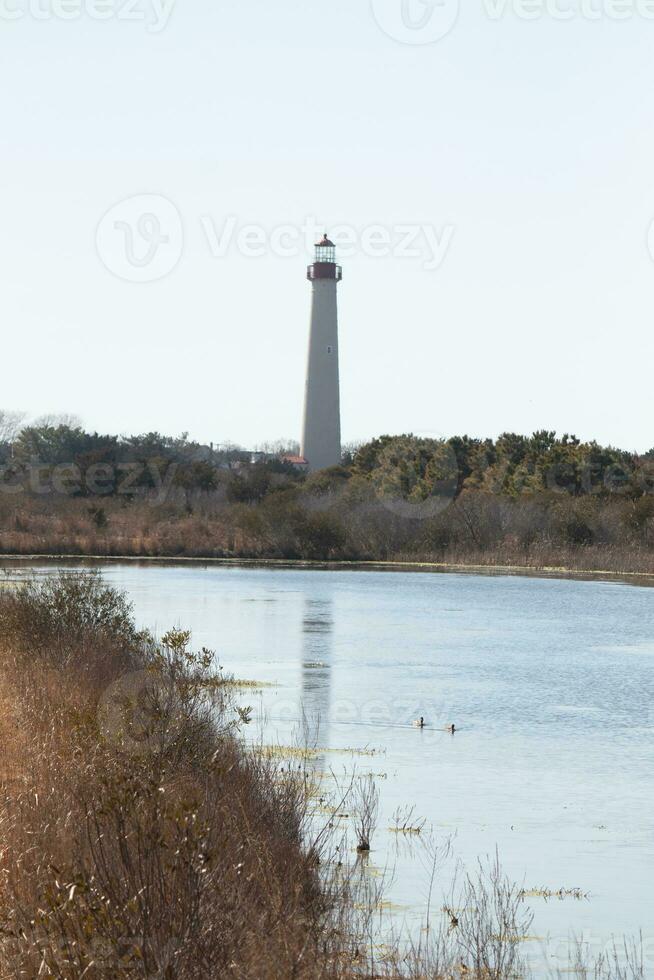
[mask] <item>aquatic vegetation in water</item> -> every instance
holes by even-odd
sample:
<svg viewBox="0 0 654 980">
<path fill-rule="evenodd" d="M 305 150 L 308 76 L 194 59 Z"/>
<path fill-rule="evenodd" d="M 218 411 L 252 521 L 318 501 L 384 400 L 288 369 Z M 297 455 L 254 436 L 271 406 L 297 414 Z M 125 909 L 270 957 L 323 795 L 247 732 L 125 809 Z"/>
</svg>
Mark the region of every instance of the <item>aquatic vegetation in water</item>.
<svg viewBox="0 0 654 980">
<path fill-rule="evenodd" d="M 545 887 L 540 888 L 528 889 L 524 889 L 519 893 L 523 899 L 530 898 L 543 898 L 544 900 L 557 899 L 562 901 L 567 898 L 571 898 L 578 901 L 590 899 L 590 894 L 584 892 L 579 888 L 568 888 L 552 889 Z"/>
<path fill-rule="evenodd" d="M 408 906 L 392 902 L 388 900 L 381 900 L 374 903 L 373 907 L 373 911 L 395 912 L 404 911 L 408 910 Z M 355 903 L 354 908 L 360 911 L 367 911 L 370 909 L 370 905 L 363 903 Z"/>
<path fill-rule="evenodd" d="M 383 750 L 364 748 L 345 747 L 341 748 L 320 748 L 303 746 L 257 745 L 253 749 L 265 759 L 272 759 L 276 758 L 309 761 L 317 759 L 327 754 L 343 754 L 361 756 L 375 756 L 386 752 Z"/>
<path fill-rule="evenodd" d="M 417 818 L 415 814 L 415 807 L 400 807 L 393 813 L 393 826 L 389 827 L 389 832 L 394 833 L 408 835 L 419 835 L 424 829 L 426 822 L 425 818 Z"/>
<path fill-rule="evenodd" d="M 227 678 L 223 680 L 221 678 L 221 686 L 231 689 L 238 690 L 262 690 L 268 688 L 272 688 L 278 685 L 274 682 L 268 682 L 253 680 L 234 678 Z"/>
<path fill-rule="evenodd" d="M 349 819 L 350 815 L 349 812 L 343 811 L 340 807 L 327 804 L 321 800 L 319 807 L 316 808 L 315 812 L 324 814 L 337 819 Z"/>
</svg>

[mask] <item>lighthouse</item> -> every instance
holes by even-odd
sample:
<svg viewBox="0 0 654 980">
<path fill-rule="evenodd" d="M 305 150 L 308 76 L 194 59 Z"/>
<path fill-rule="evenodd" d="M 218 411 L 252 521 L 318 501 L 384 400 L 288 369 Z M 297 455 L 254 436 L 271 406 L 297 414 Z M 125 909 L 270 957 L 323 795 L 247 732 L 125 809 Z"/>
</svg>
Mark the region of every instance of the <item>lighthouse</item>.
<svg viewBox="0 0 654 980">
<path fill-rule="evenodd" d="M 338 465 L 341 461 L 340 405 L 338 339 L 337 287 L 342 278 L 342 268 L 336 264 L 335 244 L 325 235 L 315 247 L 315 262 L 307 268 L 307 277 L 312 285 L 312 296 L 301 454 L 307 461 L 312 471 Z"/>
</svg>

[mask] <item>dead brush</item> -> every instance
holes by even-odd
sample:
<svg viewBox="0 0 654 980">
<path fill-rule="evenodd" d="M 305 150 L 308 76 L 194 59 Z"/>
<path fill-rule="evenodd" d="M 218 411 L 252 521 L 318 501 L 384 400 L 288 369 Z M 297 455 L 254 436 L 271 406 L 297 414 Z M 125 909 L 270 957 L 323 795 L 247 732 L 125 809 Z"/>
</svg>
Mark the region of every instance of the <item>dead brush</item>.
<svg viewBox="0 0 654 980">
<path fill-rule="evenodd" d="M 609 947 L 600 953 L 595 960 L 589 959 L 583 945 L 580 941 L 575 942 L 571 951 L 570 962 L 567 972 L 571 972 L 577 980 L 646 980 L 648 973 L 642 932 L 636 937 L 624 938 L 621 944 L 613 940 Z"/>
<path fill-rule="evenodd" d="M 520 888 L 507 878 L 502 871 L 497 853 L 493 859 L 480 864 L 475 875 L 466 875 L 460 894 L 453 907 L 458 908 L 456 929 L 454 933 L 461 961 L 474 977 L 485 977 L 489 980 L 503 980 L 503 978 L 524 975 L 526 968 L 521 955 L 521 944 L 527 937 L 533 921 L 533 913 L 524 903 Z"/>
<path fill-rule="evenodd" d="M 352 803 L 351 807 L 354 817 L 354 826 L 357 839 L 357 851 L 361 853 L 370 852 L 372 835 L 376 826 L 379 806 L 379 794 L 373 775 L 367 775 L 354 782 L 352 793 Z"/>
</svg>

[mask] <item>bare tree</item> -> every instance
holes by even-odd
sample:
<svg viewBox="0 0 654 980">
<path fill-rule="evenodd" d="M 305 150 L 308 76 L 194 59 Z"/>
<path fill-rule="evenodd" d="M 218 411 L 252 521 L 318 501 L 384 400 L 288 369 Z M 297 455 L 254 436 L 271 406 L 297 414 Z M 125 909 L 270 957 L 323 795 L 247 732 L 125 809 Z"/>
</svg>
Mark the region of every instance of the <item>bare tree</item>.
<svg viewBox="0 0 654 980">
<path fill-rule="evenodd" d="M 260 452 L 271 456 L 275 456 L 287 454 L 290 455 L 298 455 L 300 451 L 300 445 L 296 440 L 290 439 L 279 439 L 274 441 L 265 441 L 257 444 L 255 448 L 255 452 Z"/>
<path fill-rule="evenodd" d="M 80 417 L 74 414 L 68 413 L 51 413 L 38 417 L 32 424 L 36 427 L 50 427 L 55 428 L 61 426 L 65 426 L 69 428 L 79 428 L 83 425 Z"/>
<path fill-rule="evenodd" d="M 14 411 L 8 411 L 0 409 L 0 442 L 8 443 L 13 442 L 20 432 L 24 424 L 25 417 L 25 413 Z"/>
</svg>

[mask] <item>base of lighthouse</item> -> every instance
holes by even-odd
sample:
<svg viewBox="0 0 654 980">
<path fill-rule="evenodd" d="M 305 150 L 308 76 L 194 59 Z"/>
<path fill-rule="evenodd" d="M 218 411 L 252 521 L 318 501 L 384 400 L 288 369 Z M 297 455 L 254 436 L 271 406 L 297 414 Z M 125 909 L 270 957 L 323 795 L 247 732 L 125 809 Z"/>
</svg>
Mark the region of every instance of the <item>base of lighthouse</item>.
<svg viewBox="0 0 654 980">
<path fill-rule="evenodd" d="M 308 269 L 308 277 L 312 283 L 312 302 L 301 452 L 312 471 L 339 465 L 341 461 L 341 440 L 338 338 L 337 287 L 341 277 L 340 267 L 333 262 L 317 262 Z"/>
</svg>

